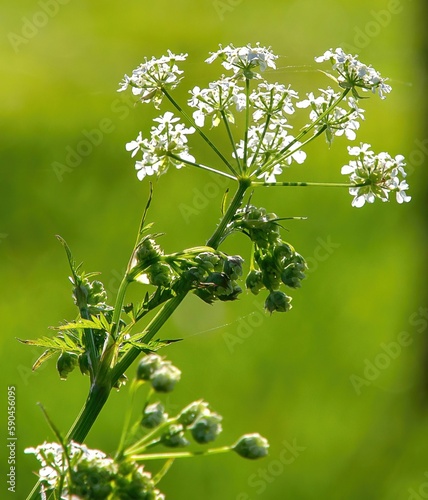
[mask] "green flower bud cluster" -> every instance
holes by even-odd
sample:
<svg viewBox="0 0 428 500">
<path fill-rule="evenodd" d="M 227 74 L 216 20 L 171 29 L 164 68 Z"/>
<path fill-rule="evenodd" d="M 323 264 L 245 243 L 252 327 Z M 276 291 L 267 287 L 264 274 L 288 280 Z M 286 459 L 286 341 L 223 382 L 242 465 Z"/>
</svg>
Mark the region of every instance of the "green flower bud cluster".
<svg viewBox="0 0 428 500">
<path fill-rule="evenodd" d="M 215 440 L 222 430 L 221 422 L 222 417 L 210 409 L 208 403 L 201 399 L 190 404 L 183 409 L 174 417 L 169 417 L 165 411 L 163 405 L 159 402 L 145 405 L 141 422 L 141 426 L 151 430 L 150 436 L 158 435 L 156 442 L 170 448 L 179 448 L 189 446 L 191 437 L 197 444 L 205 444 Z M 176 369 L 180 374 L 179 370 L 156 354 L 150 354 L 142 358 L 137 368 L 136 379 L 142 381 L 150 381 L 154 389 L 159 392 L 166 392 L 172 389 L 178 379 L 172 374 Z M 163 390 L 159 391 L 159 386 L 155 385 L 161 380 L 161 386 Z M 169 370 L 168 376 L 164 378 L 164 374 Z"/>
<path fill-rule="evenodd" d="M 130 280 L 135 280 L 152 284 L 156 286 L 163 286 L 165 287 L 169 284 L 171 271 L 168 265 L 161 262 L 164 252 L 154 239 L 155 235 L 147 235 L 138 245 L 134 253 L 131 265 L 131 269 L 128 275 Z"/>
<path fill-rule="evenodd" d="M 209 409 L 209 404 L 201 400 L 192 403 L 183 409 L 178 416 L 160 422 L 160 437 L 159 442 L 164 446 L 172 448 L 185 447 L 191 444 L 188 437 L 193 439 L 197 444 L 206 444 L 215 440 L 222 430 L 221 422 L 223 417 Z"/>
<path fill-rule="evenodd" d="M 90 315 L 94 315 L 111 310 L 112 308 L 106 304 L 107 299 L 107 295 L 102 282 L 97 280 L 91 281 L 83 273 L 79 278 L 79 279 L 73 290 L 74 303 L 81 309 L 87 309 Z"/>
<path fill-rule="evenodd" d="M 301 280 L 305 278 L 304 272 L 307 267 L 304 259 L 290 244 L 283 241 L 280 235 L 280 226 L 276 214 L 267 212 L 264 208 L 259 208 L 249 205 L 243 209 L 239 210 L 232 224 L 231 229 L 240 231 L 249 236 L 253 243 L 253 257 L 252 268 L 246 278 L 246 288 L 254 294 L 258 294 L 263 289 L 267 289 L 269 294 L 265 302 L 265 308 L 270 312 L 285 312 L 291 309 L 291 298 L 278 288 L 283 284 L 291 288 L 297 288 L 301 286 Z"/>
<path fill-rule="evenodd" d="M 197 256 L 196 260 L 199 265 L 197 269 L 197 273 L 199 278 L 199 284 L 194 293 L 207 303 L 212 304 L 215 300 L 226 301 L 236 300 L 238 295 L 243 292 L 236 281 L 242 274 L 242 269 L 243 259 L 237 255 L 233 256 L 219 255 L 209 252 L 203 252 Z"/>
<path fill-rule="evenodd" d="M 173 293 L 179 293 L 182 288 L 194 288 L 196 293 L 201 299 L 210 304 L 217 300 L 226 301 L 235 300 L 242 290 L 235 281 L 242 275 L 242 267 L 243 259 L 239 256 L 228 256 L 220 252 L 216 252 L 208 247 L 200 247 L 189 249 L 173 254 L 164 254 L 152 237 L 147 237 L 140 244 L 135 254 L 130 274 L 131 279 L 135 279 L 139 281 L 169 290 Z"/>
</svg>

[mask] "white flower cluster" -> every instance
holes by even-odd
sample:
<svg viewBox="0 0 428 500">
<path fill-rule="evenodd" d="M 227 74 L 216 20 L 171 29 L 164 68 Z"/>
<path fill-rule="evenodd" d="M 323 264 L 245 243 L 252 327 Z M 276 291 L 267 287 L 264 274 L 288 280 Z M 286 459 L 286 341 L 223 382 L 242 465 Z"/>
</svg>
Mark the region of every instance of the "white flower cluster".
<svg viewBox="0 0 428 500">
<path fill-rule="evenodd" d="M 159 125 L 152 127 L 149 139 L 143 139 L 141 131 L 136 140 L 127 143 L 126 148 L 134 156 L 141 151 L 142 155 L 135 163 L 138 178 L 142 180 L 147 176 L 163 174 L 171 165 L 179 169 L 186 163 L 233 179 L 243 175 L 249 178 L 261 178 L 267 183 L 273 183 L 284 168 L 294 162 L 301 164 L 307 159 L 303 147 L 325 131 L 327 143 L 331 144 L 334 137 L 343 136 L 350 140 L 355 140 L 365 113 L 359 106 L 359 89 L 379 94 L 382 100 L 392 89 L 375 69 L 360 62 L 357 57 L 346 53 L 340 48 L 329 50 L 315 60 L 319 63 L 328 61 L 338 73 L 337 77 L 330 76 L 342 90 L 338 92 L 329 87 L 320 91 L 319 96 L 311 92 L 299 103 L 297 93 L 289 86 L 278 83 L 269 83 L 259 74 L 269 68 L 276 69 L 276 56 L 271 50 L 258 44 L 239 47 L 230 44 L 212 53 L 206 62 L 211 63 L 218 58 L 226 70 L 231 70 L 234 74 L 209 83 L 207 88 L 193 87 L 187 104 L 193 109 L 193 122 L 166 91 L 178 85 L 182 72 L 175 63 L 186 59 L 187 54 L 176 55 L 171 52 L 161 58 L 148 60 L 133 71 L 132 77 L 126 76 L 119 91 L 130 88 L 144 102 L 152 101 L 157 108 L 164 94 L 194 127 L 186 127 L 170 111 L 156 119 Z M 354 196 L 353 206 L 362 206 L 365 202 L 372 203 L 376 197 L 387 201 L 389 192 L 395 192 L 399 203 L 411 200 L 405 191 L 408 187 L 405 177 L 403 156 L 396 156 L 394 160 L 386 153 L 374 154 L 366 144 L 359 148 L 349 148 L 350 154 L 358 157 L 342 168 L 342 173 L 351 175 L 350 193 Z M 232 175 L 196 162 L 189 149 L 187 136 L 197 131 L 220 158 Z M 209 119 L 212 128 L 224 122 L 236 164 L 232 165 L 201 129 Z M 309 109 L 309 123 L 301 128 L 296 136 L 291 135 L 289 119 L 297 108 Z M 242 139 L 235 139 L 233 129 L 229 126 L 236 123 L 236 112 L 245 111 L 245 129 Z M 259 80 L 251 91 L 249 84 L 252 79 Z M 245 87 L 237 82 L 245 79 Z"/>
<path fill-rule="evenodd" d="M 254 109 L 253 118 L 255 122 L 269 118 L 270 121 L 280 121 L 295 112 L 292 99 L 298 99 L 298 93 L 290 88 L 278 83 L 270 84 L 267 82 L 261 82 L 257 87 L 250 95 L 250 103 Z"/>
<path fill-rule="evenodd" d="M 245 149 L 245 142 L 241 140 L 236 150 L 239 158 L 243 160 L 246 150 L 247 154 L 247 162 L 254 174 L 260 178 L 264 178 L 266 182 L 276 182 L 276 175 L 282 174 L 282 167 L 290 165 L 294 161 L 299 164 L 304 163 L 307 154 L 298 148 L 302 145 L 298 142 L 294 142 L 292 148 L 286 155 L 282 152 L 288 148 L 286 147 L 296 139 L 292 135 L 288 135 L 287 130 L 290 126 L 284 121 L 278 120 L 266 129 L 265 124 L 251 126 L 248 132 L 247 145 Z"/>
<path fill-rule="evenodd" d="M 222 118 L 222 112 L 230 123 L 235 122 L 231 108 L 235 107 L 237 111 L 241 111 L 245 108 L 246 102 L 246 98 L 242 88 L 236 84 L 233 80 L 227 78 L 223 78 L 209 84 L 209 88 L 205 89 L 201 89 L 196 85 L 191 92 L 192 97 L 188 102 L 188 106 L 198 109 L 192 114 L 196 124 L 201 127 L 204 125 L 206 116 L 212 116 L 212 127 L 218 126 Z"/>
<path fill-rule="evenodd" d="M 380 74 L 373 67 L 365 65 L 358 60 L 357 56 L 353 56 L 344 52 L 342 48 L 336 48 L 334 52 L 332 49 L 326 51 L 323 55 L 315 58 L 316 62 L 321 63 L 325 61 L 330 61 L 334 70 L 339 73 L 338 82 L 342 88 L 351 88 L 355 98 L 359 98 L 356 88 L 360 88 L 364 91 L 368 91 L 377 92 L 382 99 L 391 91 L 391 87 L 385 83 L 386 79 L 382 78 Z"/>
<path fill-rule="evenodd" d="M 352 97 L 344 98 L 350 108 L 348 111 L 338 106 L 332 106 L 335 102 L 340 100 L 342 94 L 335 92 L 330 87 L 325 90 L 320 89 L 321 93 L 317 98 L 312 92 L 307 94 L 308 98 L 295 104 L 299 108 L 305 108 L 310 107 L 311 109 L 309 116 L 312 122 L 317 122 L 315 130 L 319 132 L 326 131 L 326 141 L 331 144 L 334 136 L 338 136 L 345 135 L 348 140 L 355 140 L 356 136 L 356 132 L 360 127 L 359 119 L 364 119 L 364 110 L 358 107 L 356 99 Z"/>
<path fill-rule="evenodd" d="M 402 155 L 398 155 L 393 158 L 386 152 L 382 152 L 376 155 L 371 149 L 370 145 L 366 143 L 362 143 L 359 147 L 348 147 L 349 155 L 358 157 L 354 160 L 349 161 L 349 164 L 342 167 L 341 173 L 345 175 L 350 175 L 350 182 L 356 185 L 348 190 L 353 197 L 352 206 L 361 207 L 367 202 L 372 204 L 376 198 L 386 201 L 388 201 L 390 192 L 395 192 L 397 203 L 410 202 L 411 197 L 406 194 L 406 190 L 410 187 L 404 179 L 406 176 L 404 158 Z"/>
<path fill-rule="evenodd" d="M 150 139 L 143 139 L 141 131 L 136 140 L 126 143 L 126 149 L 132 152 L 132 158 L 141 150 L 143 159 L 136 161 L 135 166 L 138 178 L 141 180 L 147 175 L 161 174 L 166 172 L 170 165 L 180 169 L 186 162 L 194 162 L 195 160 L 193 156 L 189 154 L 187 135 L 194 133 L 195 129 L 192 127 L 187 128 L 181 123 L 176 123 L 180 120 L 170 112 L 166 112 L 164 115 L 153 120 L 160 124 L 152 128 L 150 132 Z"/>
<path fill-rule="evenodd" d="M 158 59 L 153 57 L 133 70 L 131 78 L 126 74 L 120 85 L 119 92 L 124 91 L 130 86 L 134 95 L 140 96 L 140 102 L 148 102 L 152 101 L 158 110 L 163 97 L 162 88 L 167 88 L 172 89 L 176 87 L 181 79 L 180 75 L 184 72 L 176 65 L 176 61 L 183 61 L 187 58 L 187 54 L 181 54 L 177 55 L 168 50 L 168 55 L 162 57 Z"/>
<path fill-rule="evenodd" d="M 35 448 L 28 448 L 23 451 L 27 454 L 34 454 L 42 466 L 38 473 L 41 484 L 41 498 L 47 498 L 47 494 L 51 497 L 59 498 L 56 493 L 60 490 L 61 499 L 106 498 L 106 491 L 114 492 L 118 485 L 124 498 L 133 498 L 136 493 L 140 494 L 139 498 L 150 498 L 154 500 L 165 500 L 165 496 L 155 487 L 151 474 L 136 464 L 132 464 L 133 469 L 131 480 L 123 475 L 119 464 L 99 450 L 89 448 L 83 444 L 70 441 L 66 446 L 66 450 L 59 443 L 44 443 Z M 103 496 L 94 496 L 92 486 L 96 491 L 100 485 L 105 489 Z M 84 486 L 84 496 L 80 493 L 82 482 Z"/>
<path fill-rule="evenodd" d="M 249 44 L 243 47 L 234 47 L 231 43 L 224 48 L 220 44 L 220 49 L 216 52 L 211 53 L 211 56 L 205 62 L 211 63 L 218 58 L 222 59 L 222 64 L 225 69 L 234 71 L 234 78 L 242 78 L 249 79 L 260 78 L 260 75 L 253 70 L 265 71 L 269 67 L 276 70 L 275 60 L 278 58 L 269 48 L 261 47 L 258 42 L 254 48 Z"/>
<path fill-rule="evenodd" d="M 63 446 L 57 443 L 44 443 L 34 448 L 25 448 L 24 453 L 29 454 L 34 454 L 42 466 L 38 473 L 41 481 L 47 484 L 52 488 L 56 487 L 60 478 L 68 469 L 69 465 L 66 459 Z M 108 468 L 113 464 L 113 460 L 109 458 L 101 451 L 87 448 L 84 444 L 78 444 L 72 440 L 67 447 L 67 451 L 70 462 L 75 462 L 83 459 L 89 462 L 95 463 L 103 468 Z"/>
</svg>

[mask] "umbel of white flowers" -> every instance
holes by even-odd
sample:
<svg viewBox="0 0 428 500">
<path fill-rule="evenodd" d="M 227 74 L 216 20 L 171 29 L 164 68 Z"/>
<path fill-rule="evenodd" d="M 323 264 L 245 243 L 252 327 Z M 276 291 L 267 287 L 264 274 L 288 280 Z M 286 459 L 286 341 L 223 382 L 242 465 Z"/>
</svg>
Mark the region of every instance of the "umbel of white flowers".
<svg viewBox="0 0 428 500">
<path fill-rule="evenodd" d="M 134 156 L 140 155 L 135 164 L 138 178 L 165 173 L 170 166 L 178 168 L 188 165 L 206 169 L 221 175 L 236 179 L 246 178 L 256 184 L 259 178 L 267 185 L 277 183 L 277 177 L 293 163 L 302 164 L 307 157 L 304 147 L 320 135 L 324 135 L 329 146 L 335 137 L 345 137 L 351 141 L 355 140 L 365 111 L 359 107 L 360 93 L 372 92 L 384 99 L 391 89 L 379 72 L 339 48 L 329 50 L 314 60 L 318 63 L 330 62 L 333 72 L 327 75 L 337 84 L 337 91 L 330 87 L 320 89 L 318 94 L 311 92 L 300 102 L 298 93 L 289 86 L 276 82 L 270 83 L 260 75 L 266 69 L 275 70 L 277 56 L 270 49 L 257 44 L 241 47 L 227 46 L 212 53 L 206 62 L 211 63 L 218 59 L 230 74 L 210 83 L 207 88 L 194 87 L 190 92 L 189 107 L 194 110 L 191 118 L 169 93 L 181 82 L 183 71 L 177 66 L 187 58 L 187 54 L 174 54 L 170 51 L 160 58 L 147 59 L 122 81 L 119 92 L 130 88 L 143 104 L 152 102 L 158 110 L 164 97 L 179 111 L 187 123 L 182 123 L 170 110 L 157 118 L 147 139 L 141 133 L 125 147 Z M 405 193 L 408 188 L 403 155 L 392 156 L 385 152 L 375 154 L 367 143 L 356 147 L 348 147 L 349 153 L 354 158 L 341 168 L 342 174 L 350 176 L 349 192 L 353 197 L 352 206 L 359 207 L 372 202 L 377 198 L 387 202 L 390 193 L 394 193 L 398 203 L 408 202 L 411 198 Z M 227 173 L 199 163 L 189 152 L 188 137 L 196 132 L 211 146 L 227 168 Z M 208 122 L 213 128 L 223 123 L 230 143 L 230 151 L 224 154 L 218 150 L 202 129 Z M 293 126 L 289 121 L 297 109 L 309 109 L 309 121 L 295 136 L 291 133 Z M 244 116 L 242 128 L 237 126 L 237 116 L 241 112 Z"/>
</svg>

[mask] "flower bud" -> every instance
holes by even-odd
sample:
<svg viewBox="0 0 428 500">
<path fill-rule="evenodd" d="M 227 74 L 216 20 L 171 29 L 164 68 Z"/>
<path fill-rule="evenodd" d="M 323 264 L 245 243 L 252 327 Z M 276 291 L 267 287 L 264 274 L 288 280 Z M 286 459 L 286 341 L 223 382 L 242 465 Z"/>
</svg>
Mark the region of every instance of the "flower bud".
<svg viewBox="0 0 428 500">
<path fill-rule="evenodd" d="M 218 266 L 220 262 L 220 257 L 212 252 L 202 252 L 195 257 L 195 261 L 202 269 L 206 271 L 211 272 L 215 271 Z"/>
<path fill-rule="evenodd" d="M 69 373 L 73 371 L 78 362 L 78 355 L 64 351 L 58 358 L 56 367 L 61 379 L 64 380 L 66 379 Z"/>
<path fill-rule="evenodd" d="M 141 425 L 147 428 L 152 429 L 156 427 L 167 420 L 168 416 L 164 411 L 163 405 L 159 402 L 152 404 L 145 407 L 143 413 L 143 417 L 141 421 Z"/>
<path fill-rule="evenodd" d="M 231 280 L 235 280 L 239 278 L 242 274 L 242 265 L 244 261 L 238 254 L 233 256 L 228 256 L 226 261 L 224 262 L 223 271 Z"/>
<path fill-rule="evenodd" d="M 104 286 L 102 282 L 98 281 L 94 281 L 90 284 L 90 288 L 88 298 L 88 304 L 95 305 L 100 303 L 104 303 L 107 299 L 107 294 L 105 290 L 104 291 Z"/>
<path fill-rule="evenodd" d="M 219 295 L 219 300 L 224 301 L 232 301 L 237 299 L 238 295 L 242 293 L 242 290 L 240 286 L 233 282 L 232 283 L 232 290 L 230 293 L 226 294 Z"/>
<path fill-rule="evenodd" d="M 197 417 L 208 411 L 208 404 L 202 400 L 193 402 L 183 409 L 178 417 L 178 422 L 185 427 L 187 427 L 194 423 Z"/>
<path fill-rule="evenodd" d="M 181 371 L 177 368 L 168 362 L 163 362 L 153 373 L 151 377 L 151 383 L 154 390 L 158 392 L 171 392 L 174 388 L 176 384 L 180 379 L 181 375 Z"/>
<path fill-rule="evenodd" d="M 257 295 L 262 288 L 264 288 L 263 279 L 263 274 L 260 270 L 252 269 L 247 276 L 245 284 L 246 284 L 246 288 L 251 291 L 254 295 Z"/>
<path fill-rule="evenodd" d="M 279 263 L 284 259 L 289 260 L 292 256 L 294 252 L 294 248 L 290 245 L 289 244 L 282 241 L 279 244 L 275 245 L 274 252 L 273 251 L 275 260 Z"/>
<path fill-rule="evenodd" d="M 157 261 L 162 254 L 162 252 L 159 246 L 153 238 L 147 238 L 141 242 L 137 249 L 135 253 L 135 257 L 136 261 L 135 265 L 143 269 Z"/>
<path fill-rule="evenodd" d="M 136 377 L 138 380 L 142 380 L 146 381 L 151 379 L 152 376 L 155 371 L 162 363 L 162 359 L 159 355 L 155 354 L 149 354 L 141 359 L 138 365 L 137 370 Z"/>
<path fill-rule="evenodd" d="M 209 412 L 199 416 L 194 423 L 190 429 L 192 434 L 193 439 L 200 444 L 204 444 L 209 442 L 215 440 L 222 430 L 221 422 L 222 418 L 219 414 Z"/>
<path fill-rule="evenodd" d="M 150 283 L 155 286 L 159 286 L 166 287 L 170 284 L 171 280 L 171 269 L 169 265 L 165 263 L 159 262 L 150 266 L 147 272 L 148 278 Z"/>
<path fill-rule="evenodd" d="M 239 455 L 244 458 L 251 459 L 256 459 L 265 457 L 268 453 L 269 444 L 267 440 L 258 433 L 248 434 L 243 436 L 233 445 L 232 449 Z"/>
<path fill-rule="evenodd" d="M 291 263 L 282 271 L 281 275 L 281 279 L 284 284 L 292 288 L 299 288 L 301 285 L 300 281 L 305 278 L 305 274 L 301 271 L 305 268 L 302 264 L 295 263 Z"/>
<path fill-rule="evenodd" d="M 262 278 L 264 286 L 268 289 L 274 289 L 279 287 L 280 283 L 280 278 L 278 275 L 278 267 L 276 262 L 272 255 L 266 255 L 259 263 L 260 267 L 262 271 Z"/>
<path fill-rule="evenodd" d="M 292 306 L 291 305 L 291 297 L 288 297 L 283 291 L 275 290 L 270 292 L 265 302 L 265 309 L 271 313 L 275 311 L 282 312 L 286 312 L 290 310 Z"/>
<path fill-rule="evenodd" d="M 183 429 L 183 425 L 178 425 L 172 424 L 168 429 L 161 437 L 161 443 L 165 446 L 173 448 L 184 447 L 190 444 L 188 440 L 184 436 Z"/>
</svg>

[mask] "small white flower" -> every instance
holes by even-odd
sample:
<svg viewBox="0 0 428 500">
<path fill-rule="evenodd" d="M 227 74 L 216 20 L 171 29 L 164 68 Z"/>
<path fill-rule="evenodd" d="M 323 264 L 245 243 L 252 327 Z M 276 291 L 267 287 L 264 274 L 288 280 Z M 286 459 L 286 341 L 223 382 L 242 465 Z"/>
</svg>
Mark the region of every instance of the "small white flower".
<svg viewBox="0 0 428 500">
<path fill-rule="evenodd" d="M 286 119 L 286 115 L 292 115 L 295 111 L 292 100 L 298 98 L 298 94 L 289 87 L 287 88 L 283 85 L 278 83 L 270 84 L 266 82 L 262 82 L 257 87 L 250 95 L 250 101 L 254 109 L 253 116 L 254 121 L 266 120 L 268 116 L 270 120 Z"/>
<path fill-rule="evenodd" d="M 287 130 L 290 126 L 283 120 L 279 120 L 266 130 L 264 124 L 250 127 L 248 132 L 247 153 L 247 162 L 252 171 L 251 176 L 262 178 L 269 182 L 275 182 L 275 177 L 282 173 L 282 168 L 288 166 L 294 161 L 299 164 L 303 163 L 306 158 L 306 153 L 300 150 L 301 143 L 294 141 L 294 137 L 288 134 Z M 237 156 L 242 159 L 244 158 L 245 145 L 242 139 L 236 148 Z M 287 145 L 293 143 L 289 150 Z"/>
<path fill-rule="evenodd" d="M 162 88 L 174 89 L 181 80 L 181 75 L 183 72 L 178 67 L 176 61 L 183 61 L 187 58 L 187 54 L 181 54 L 177 55 L 168 50 L 168 55 L 162 57 L 158 59 L 153 57 L 134 69 L 131 76 L 126 75 L 120 85 L 118 91 L 121 92 L 131 87 L 133 94 L 140 97 L 140 101 L 144 103 L 152 101 L 158 110 L 163 96 Z"/>
<path fill-rule="evenodd" d="M 134 157 L 138 152 L 143 141 L 142 140 L 142 133 L 140 132 L 136 140 L 132 141 L 126 144 L 126 150 L 128 151 L 132 151 L 131 157 Z"/>
<path fill-rule="evenodd" d="M 235 77 L 243 77 L 248 79 L 259 78 L 259 74 L 254 71 L 258 70 L 262 72 L 269 68 L 276 69 L 275 61 L 278 56 L 274 55 L 270 48 L 261 47 L 258 42 L 254 48 L 249 44 L 243 47 L 235 47 L 231 44 L 223 48 L 220 44 L 220 49 L 216 52 L 211 53 L 211 56 L 205 62 L 212 63 L 217 57 L 223 60 L 222 65 L 228 70 L 232 70 Z"/>
<path fill-rule="evenodd" d="M 358 60 L 357 56 L 353 56 L 344 52 L 342 48 L 338 48 L 334 51 L 331 49 L 327 51 L 321 56 L 315 58 L 316 62 L 321 63 L 326 61 L 330 61 L 333 69 L 339 73 L 337 80 L 339 84 L 342 88 L 351 88 L 355 98 L 359 98 L 358 90 L 377 92 L 382 99 L 391 91 L 391 87 L 385 83 L 386 79 L 382 78 L 380 74 L 373 67 L 365 65 Z"/>
<path fill-rule="evenodd" d="M 132 156 L 134 156 L 138 151 L 142 151 L 142 159 L 136 161 L 135 166 L 139 180 L 143 180 L 145 176 L 160 175 L 165 173 L 170 165 L 180 169 L 186 162 L 194 162 L 195 160 L 193 156 L 189 154 L 187 135 L 195 133 L 194 127 L 185 127 L 172 112 L 167 112 L 163 115 L 153 120 L 159 125 L 151 128 L 151 139 L 142 139 L 141 132 L 136 141 L 132 141 L 126 145 L 126 150 L 133 151 Z"/>
<path fill-rule="evenodd" d="M 329 144 L 332 143 L 334 136 L 340 136 L 345 135 L 348 140 L 355 140 L 356 136 L 356 132 L 360 126 L 359 120 L 364 118 L 364 110 L 358 107 L 356 100 L 352 96 L 341 100 L 347 102 L 350 108 L 350 111 L 333 104 L 341 97 L 340 93 L 336 93 L 330 87 L 325 90 L 320 89 L 321 93 L 317 98 L 312 92 L 307 95 L 307 99 L 297 103 L 296 106 L 300 108 L 305 108 L 310 107 L 311 110 L 309 116 L 312 122 L 317 122 L 315 129 L 318 132 L 324 131 L 326 135 L 326 139 Z"/>
<path fill-rule="evenodd" d="M 209 88 L 201 90 L 198 86 L 191 91 L 192 97 L 188 102 L 189 106 L 198 109 L 193 113 L 193 117 L 197 126 L 203 126 L 205 122 L 205 117 L 212 116 L 212 127 L 218 126 L 221 121 L 223 112 L 230 123 L 234 123 L 234 116 L 231 108 L 234 107 L 238 111 L 245 110 L 246 100 L 242 87 L 240 87 L 231 79 L 224 78 L 210 83 Z"/>
<path fill-rule="evenodd" d="M 348 190 L 353 197 L 352 206 L 361 207 L 366 203 L 373 203 L 377 197 L 383 201 L 388 201 L 390 192 L 394 192 L 398 203 L 409 202 L 412 198 L 405 193 L 409 187 L 406 181 L 399 177 L 405 177 L 404 164 L 404 158 L 401 154 L 393 158 L 387 152 L 382 152 L 376 155 L 371 149 L 370 145 L 363 142 L 360 146 L 354 147 L 348 147 L 349 155 L 357 157 L 341 168 L 341 174 L 350 176 L 350 182 L 355 185 Z"/>
</svg>

